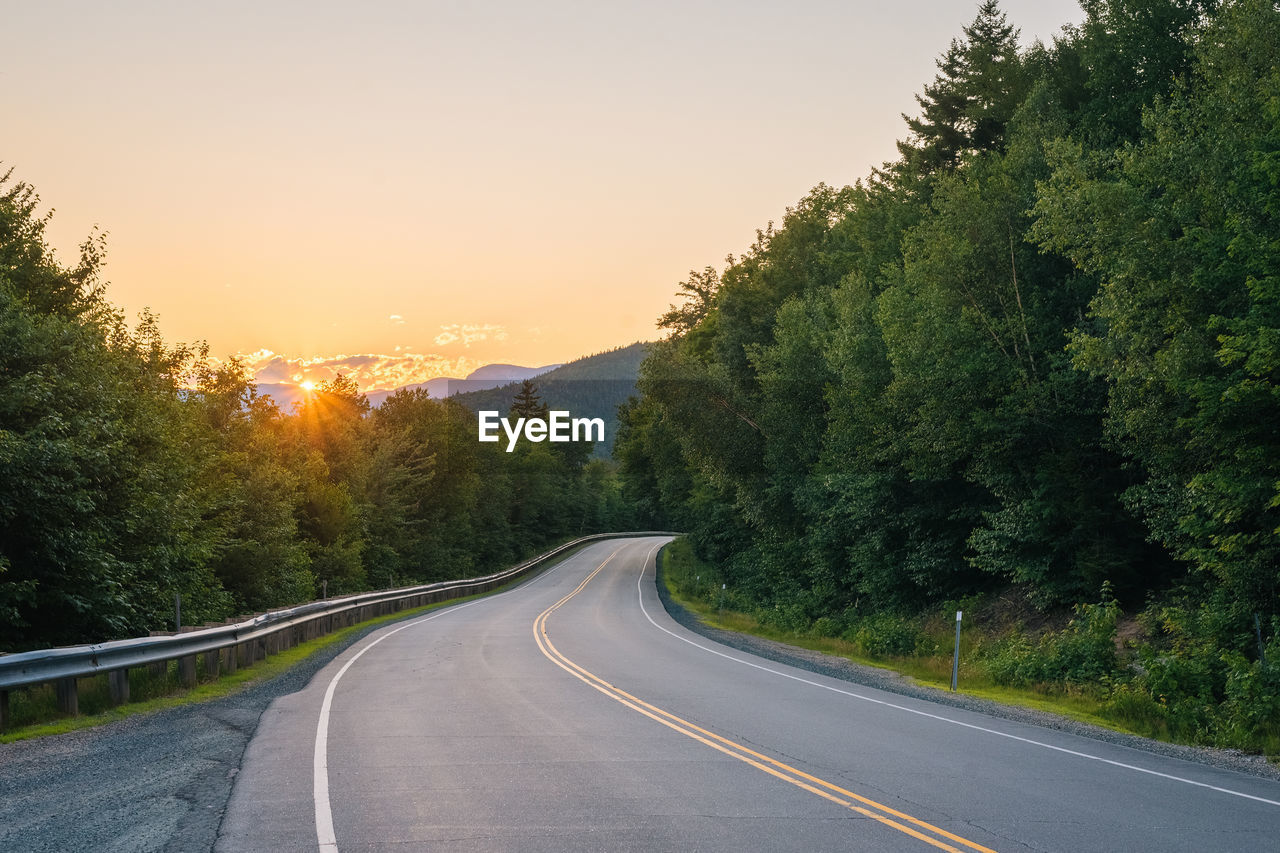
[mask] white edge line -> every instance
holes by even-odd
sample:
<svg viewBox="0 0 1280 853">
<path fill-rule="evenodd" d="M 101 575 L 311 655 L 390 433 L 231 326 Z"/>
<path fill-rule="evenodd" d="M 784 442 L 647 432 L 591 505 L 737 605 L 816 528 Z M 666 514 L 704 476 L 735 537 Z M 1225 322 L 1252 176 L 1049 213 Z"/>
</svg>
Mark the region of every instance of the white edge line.
<svg viewBox="0 0 1280 853">
<path fill-rule="evenodd" d="M 1279 807 L 1280 801 L 1265 798 L 1158 771 L 1153 770 L 1062 747 L 893 703 L 811 680 L 729 655 L 696 642 L 673 632 L 654 621 L 644 604 L 642 582 L 655 551 L 665 543 L 659 543 L 652 548 L 646 557 L 637 581 L 639 604 L 643 614 L 652 625 L 670 636 L 710 653 L 746 666 L 853 698 L 947 723 L 1113 766 Z"/>
<path fill-rule="evenodd" d="M 345 663 L 329 682 L 321 706 L 317 726 L 313 757 L 313 793 L 316 831 L 319 853 L 339 853 L 330 803 L 327 758 L 327 743 L 330 713 L 337 684 L 350 667 L 367 652 L 379 643 L 400 631 L 477 604 L 488 602 L 513 592 L 525 589 L 553 573 L 568 561 L 567 557 L 530 581 L 511 589 L 466 603 L 447 607 L 429 615 L 409 621 L 383 634 L 365 646 Z"/>
</svg>

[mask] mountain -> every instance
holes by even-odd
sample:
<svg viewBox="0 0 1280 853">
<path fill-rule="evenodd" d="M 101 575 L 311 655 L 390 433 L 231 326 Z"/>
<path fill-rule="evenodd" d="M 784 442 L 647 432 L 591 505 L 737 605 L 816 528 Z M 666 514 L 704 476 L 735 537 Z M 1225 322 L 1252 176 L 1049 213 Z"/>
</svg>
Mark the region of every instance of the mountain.
<svg viewBox="0 0 1280 853">
<path fill-rule="evenodd" d="M 568 411 L 572 417 L 602 418 L 605 423 L 605 442 L 597 444 L 594 455 L 604 457 L 609 456 L 617 426 L 617 408 L 636 392 L 635 386 L 640 364 L 648 353 L 648 344 L 635 343 L 628 346 L 581 358 L 538 375 L 535 383 L 540 397 L 551 409 Z M 495 410 L 505 417 L 520 386 L 520 382 L 512 382 L 499 387 L 465 391 L 455 394 L 454 399 L 474 412 Z"/>
<path fill-rule="evenodd" d="M 432 393 L 433 397 L 446 397 L 468 392 L 481 391 L 496 388 L 542 375 L 561 367 L 558 363 L 539 367 L 528 367 L 506 364 L 489 364 L 472 371 L 465 379 L 447 379 L 447 390 L 439 394 Z"/>
<path fill-rule="evenodd" d="M 400 390 L 410 390 L 425 389 L 428 395 L 433 398 L 440 399 L 450 395 L 450 383 L 455 383 L 460 380 L 442 377 L 422 383 L 410 384 L 401 388 L 369 392 L 365 395 L 372 407 L 378 407 L 390 396 Z"/>
<path fill-rule="evenodd" d="M 295 403 L 299 402 L 306 396 L 302 388 L 294 384 L 278 383 L 256 383 L 257 393 L 261 396 L 270 396 L 281 410 L 286 413 L 290 411 Z"/>
<path fill-rule="evenodd" d="M 519 381 L 546 373 L 561 366 L 560 363 L 533 368 L 507 364 L 491 364 L 480 367 L 466 376 L 466 381 L 491 380 L 500 380 L 504 382 Z"/>
<path fill-rule="evenodd" d="M 506 364 L 488 364 L 473 371 L 464 379 L 443 377 L 390 390 L 377 390 L 365 394 L 372 407 L 378 407 L 390 396 L 399 390 L 425 389 L 430 397 L 440 399 L 465 391 L 486 390 L 541 375 L 562 365 L 555 364 L 538 367 L 528 367 Z M 306 394 L 298 385 L 285 383 L 257 383 L 258 394 L 271 396 L 282 411 L 289 412 L 295 403 L 302 401 Z"/>
<path fill-rule="evenodd" d="M 535 379 L 539 395 L 551 409 L 568 411 L 572 417 L 603 418 L 605 425 L 605 441 L 597 444 L 593 456 L 609 457 L 617 425 L 617 407 L 636 393 L 635 385 L 641 361 L 647 356 L 648 344 L 635 343 L 628 346 L 584 357 L 565 364 L 530 367 L 507 364 L 490 364 L 473 371 L 463 379 L 439 378 L 406 386 L 402 389 L 425 389 L 432 398 L 453 397 L 474 412 L 495 410 L 506 416 L 523 379 Z M 283 411 L 289 412 L 294 404 L 303 400 L 306 392 L 297 385 L 282 383 L 257 383 L 259 395 L 269 395 Z M 376 408 L 399 389 L 368 392 L 365 397 Z"/>
</svg>

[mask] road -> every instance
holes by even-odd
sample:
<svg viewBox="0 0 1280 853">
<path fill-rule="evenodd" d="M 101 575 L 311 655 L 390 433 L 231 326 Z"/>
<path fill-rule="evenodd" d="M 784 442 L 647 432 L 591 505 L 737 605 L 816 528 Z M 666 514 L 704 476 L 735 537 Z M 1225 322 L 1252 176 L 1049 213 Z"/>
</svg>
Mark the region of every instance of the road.
<svg viewBox="0 0 1280 853">
<path fill-rule="evenodd" d="M 685 630 L 667 615 L 655 594 L 653 557 L 661 537 L 596 542 L 521 587 L 379 630 L 331 661 L 304 689 L 278 699 L 265 711 L 243 760 L 217 839 L 218 851 L 752 851 L 783 850 L 1214 851 L 1276 850 L 1280 834 L 1280 786 L 1277 782 L 861 687 L 731 650 Z"/>
</svg>

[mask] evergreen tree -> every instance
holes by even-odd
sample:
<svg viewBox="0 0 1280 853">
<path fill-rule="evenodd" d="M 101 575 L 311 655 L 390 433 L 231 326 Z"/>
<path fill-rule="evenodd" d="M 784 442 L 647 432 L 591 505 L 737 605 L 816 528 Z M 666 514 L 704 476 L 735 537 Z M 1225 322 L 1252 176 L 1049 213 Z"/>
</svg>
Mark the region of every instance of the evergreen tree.
<svg viewBox="0 0 1280 853">
<path fill-rule="evenodd" d="M 917 98 L 922 114 L 916 118 L 904 116 L 912 135 L 911 140 L 897 143 L 903 160 L 897 169 L 910 175 L 925 175 L 955 167 L 964 155 L 971 152 L 1001 150 L 1006 127 L 1025 95 L 1021 61 L 1018 50 L 1018 30 L 1008 23 L 996 0 L 985 0 L 972 23 L 963 29 L 964 38 L 952 41 L 947 51 L 937 62 L 939 73 Z"/>
<path fill-rule="evenodd" d="M 515 397 L 510 412 L 510 416 L 531 419 L 545 419 L 549 413 L 549 408 L 541 399 L 538 394 L 538 389 L 531 379 L 524 379 Z"/>
</svg>

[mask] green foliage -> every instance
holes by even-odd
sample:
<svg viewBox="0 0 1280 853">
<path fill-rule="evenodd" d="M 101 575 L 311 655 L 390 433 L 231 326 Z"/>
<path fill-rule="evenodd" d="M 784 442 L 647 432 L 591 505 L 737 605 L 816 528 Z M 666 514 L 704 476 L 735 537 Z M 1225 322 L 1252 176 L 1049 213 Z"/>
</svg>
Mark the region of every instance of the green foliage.
<svg viewBox="0 0 1280 853">
<path fill-rule="evenodd" d="M 707 268 L 679 285 L 687 300 L 658 321 L 672 335 L 650 350 L 617 447 L 625 491 L 690 534 L 692 549 L 722 573 L 731 597 L 773 630 L 841 634 L 875 654 L 897 654 L 912 644 L 891 617 L 1014 583 L 1047 613 L 1077 607 L 1071 627 L 1036 640 L 1014 637 L 984 652 L 998 683 L 1093 686 L 1139 716 L 1146 701 L 1168 710 L 1163 725 L 1195 737 L 1259 742 L 1274 719 L 1270 674 L 1257 666 L 1245 622 L 1256 612 L 1267 622 L 1280 615 L 1280 249 L 1280 75 L 1280 11 L 1260 0 L 1089 0 L 1084 21 L 1050 45 L 1018 50 L 1016 31 L 990 1 L 943 55 L 895 161 L 853 188 L 817 187 L 722 269 Z M 1140 673 L 1116 655 L 1116 610 L 1176 592 L 1199 621 L 1202 643 L 1137 653 Z M 1080 604 L 1108 585 L 1118 603 Z"/>
<path fill-rule="evenodd" d="M 0 567 L 0 612 L 5 629 L 0 648 L 20 648 L 25 636 L 62 643 L 161 627 L 177 592 L 186 598 L 191 619 L 219 618 L 231 604 L 207 565 L 218 534 L 201 523 L 209 459 L 192 403 L 183 396 L 181 382 L 202 356 L 185 348 L 165 349 L 150 316 L 132 331 L 102 298 L 98 278 L 101 244 L 86 243 L 77 268 L 62 267 L 44 245 L 44 220 L 34 216 L 38 200 L 31 188 L 15 183 L 0 195 L 0 344 Z"/>
<path fill-rule="evenodd" d="M 1018 52 L 1018 31 L 1008 23 L 996 0 L 987 0 L 981 5 L 974 21 L 963 29 L 964 40 L 954 40 L 937 64 L 940 73 L 916 99 L 923 113 L 917 118 L 907 118 L 907 124 L 912 134 L 912 141 L 897 143 L 903 159 L 896 169 L 900 173 L 929 174 L 939 170 L 953 168 L 968 153 L 997 150 L 1002 147 L 1006 127 L 1024 96 L 1025 78 L 1022 58 Z"/>
<path fill-rule="evenodd" d="M 240 363 L 213 364 L 202 347 L 167 346 L 149 314 L 132 329 L 106 300 L 97 276 L 104 250 L 100 239 L 85 243 L 78 266 L 62 267 L 47 249 L 35 191 L 0 179 L 0 627 L 0 651 L 112 639 L 172 628 L 174 595 L 181 595 L 184 624 L 196 624 L 334 594 L 481 574 L 573 535 L 629 528 L 635 523 L 610 461 L 591 460 L 587 446 L 525 448 L 513 455 L 475 440 L 475 416 L 455 403 L 432 400 L 422 392 L 400 392 L 374 412 L 353 381 L 341 376 L 324 383 L 289 416 L 256 392 Z"/>
<path fill-rule="evenodd" d="M 986 667 L 997 684 L 1021 687 L 1047 683 L 1070 684 L 1100 684 L 1116 675 L 1119 664 L 1116 652 L 1115 641 L 1119 604 L 1112 598 L 1096 604 L 1079 604 L 1074 607 L 1075 616 L 1063 631 L 1045 634 L 1034 644 L 1023 634 L 1014 634 L 986 655 Z M 1111 590 L 1104 587 L 1103 594 L 1105 600 Z"/>
<path fill-rule="evenodd" d="M 1068 252 L 1076 263 L 1102 280 L 1091 306 L 1091 323 L 1074 333 L 1072 346 L 1078 366 L 1109 381 L 1109 430 L 1123 448 L 1150 473 L 1126 492 L 1125 501 L 1146 519 L 1153 538 L 1203 574 L 1205 584 L 1223 584 L 1242 611 L 1276 612 L 1280 604 L 1280 580 L 1275 569 L 1280 553 L 1280 442 L 1273 425 L 1280 420 L 1280 358 L 1273 342 L 1280 327 L 1279 173 L 1275 152 L 1280 142 L 1280 76 L 1273 59 L 1280 47 L 1280 17 L 1270 4 L 1241 3 L 1229 5 L 1199 43 L 1195 72 L 1146 114 L 1144 138 L 1103 161 L 1066 142 L 1054 147 L 1057 168 L 1037 205 L 1043 217 L 1037 231 L 1045 245 Z"/>
<path fill-rule="evenodd" d="M 915 653 L 919 645 L 927 644 L 927 640 L 911 622 L 897 615 L 888 613 L 876 613 L 862 620 L 854 627 L 847 630 L 843 636 L 865 654 L 874 658 L 905 656 Z"/>
<path fill-rule="evenodd" d="M 1142 614 L 1151 638 L 1140 646 L 1130 672 L 1113 687 L 1106 705 L 1118 717 L 1138 723 L 1154 734 L 1219 746 L 1275 753 L 1280 747 L 1280 669 L 1275 662 L 1280 650 L 1275 624 L 1267 626 L 1269 638 L 1266 664 L 1226 646 L 1222 633 L 1244 628 L 1224 620 L 1222 610 L 1212 606 L 1177 603 L 1152 606 Z"/>
</svg>

